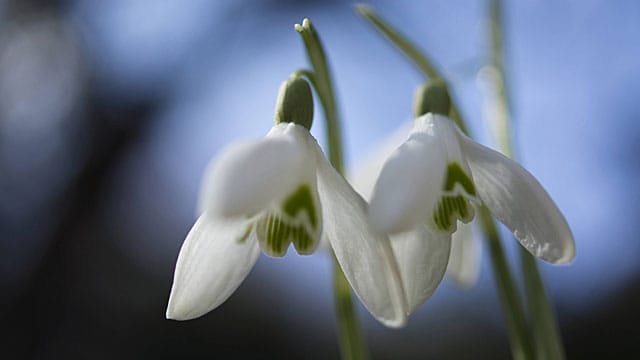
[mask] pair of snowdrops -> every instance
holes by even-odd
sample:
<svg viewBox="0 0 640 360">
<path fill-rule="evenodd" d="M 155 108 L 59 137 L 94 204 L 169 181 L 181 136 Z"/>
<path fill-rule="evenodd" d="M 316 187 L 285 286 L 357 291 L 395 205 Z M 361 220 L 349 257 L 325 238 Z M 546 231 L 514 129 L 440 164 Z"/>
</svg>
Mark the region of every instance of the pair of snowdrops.
<svg viewBox="0 0 640 360">
<path fill-rule="evenodd" d="M 311 255 L 326 238 L 352 288 L 374 317 L 387 326 L 396 327 L 404 325 L 408 316 L 430 297 L 444 276 L 451 252 L 458 221 L 468 224 L 474 217 L 474 206 L 486 205 L 491 211 L 533 255 L 552 263 L 564 263 L 573 259 L 575 252 L 574 242 L 566 220 L 544 189 L 532 175 L 514 161 L 466 137 L 444 111 L 433 111 L 417 118 L 399 146 L 394 146 L 372 161 L 352 180 L 360 194 L 328 163 L 321 149 L 309 131 L 313 115 L 311 94 L 307 83 L 302 78 L 285 81 L 281 88 L 276 109 L 276 123 L 264 139 L 231 145 L 212 162 L 205 176 L 200 199 L 201 214 L 186 238 L 179 254 L 166 318 L 181 320 L 196 318 L 218 307 L 234 292 L 251 270 L 261 251 L 270 256 L 283 257 L 292 243 L 299 255 Z"/>
</svg>

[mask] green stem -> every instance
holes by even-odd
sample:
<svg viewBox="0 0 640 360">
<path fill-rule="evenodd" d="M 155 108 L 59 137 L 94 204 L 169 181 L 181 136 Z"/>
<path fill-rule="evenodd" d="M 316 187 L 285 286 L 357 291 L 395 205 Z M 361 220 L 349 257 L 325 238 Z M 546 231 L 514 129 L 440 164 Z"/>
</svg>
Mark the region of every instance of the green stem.
<svg viewBox="0 0 640 360">
<path fill-rule="evenodd" d="M 498 230 L 489 210 L 484 205 L 480 210 L 478 214 L 480 222 L 488 242 L 490 256 L 493 268 L 499 296 L 503 307 L 503 311 L 509 332 L 510 345 L 512 353 L 514 359 L 534 359 L 534 350 L 529 338 L 525 314 L 522 303 L 509 268 Z"/>
<path fill-rule="evenodd" d="M 547 295 L 535 258 L 524 248 L 520 247 L 521 266 L 523 271 L 528 310 L 535 341 L 535 348 L 539 359 L 547 359 L 558 360 L 566 358 L 555 313 Z M 492 0 L 490 5 L 492 42 L 492 64 L 496 71 L 495 83 L 497 96 L 497 124 L 499 129 L 498 140 L 501 150 L 506 156 L 515 157 L 511 141 L 510 107 L 505 77 L 504 57 L 502 27 L 502 5 L 500 0 Z"/>
<path fill-rule="evenodd" d="M 561 360 L 565 358 L 564 348 L 554 309 L 549 301 L 536 260 L 524 247 L 520 247 L 520 253 L 524 278 L 528 309 L 531 316 L 531 323 L 536 344 L 536 352 L 539 359 Z"/>
<path fill-rule="evenodd" d="M 302 37 L 313 72 L 301 70 L 297 73 L 306 76 L 316 90 L 325 114 L 326 131 L 328 142 L 328 155 L 330 163 L 340 174 L 344 175 L 344 169 L 340 123 L 337 107 L 328 64 L 319 36 L 308 19 L 304 19 L 302 26 L 296 23 L 295 29 Z M 359 327 L 350 286 L 342 271 L 340 266 L 334 256 L 334 291 L 339 341 L 342 359 L 363 359 L 367 358 L 366 348 Z"/>
<path fill-rule="evenodd" d="M 505 156 L 512 157 L 511 140 L 510 107 L 508 101 L 505 76 L 504 63 L 504 52 L 503 47 L 501 5 L 499 0 L 497 1 L 491 0 L 490 7 L 490 13 L 491 41 L 492 48 L 491 57 L 491 66 L 495 69 L 493 80 L 497 95 L 496 113 L 494 121 L 496 122 L 498 131 L 497 137 L 499 147 L 501 151 Z"/>
<path fill-rule="evenodd" d="M 488 210 L 483 207 L 480 211 L 481 225 L 488 241 L 491 261 L 510 339 L 511 350 L 514 358 L 519 359 L 530 359 L 534 357 L 533 350 L 526 325 L 526 319 L 521 299 L 510 271 L 497 227 Z M 358 5 L 355 10 L 369 21 L 408 57 L 412 60 L 427 78 L 446 80 L 424 53 L 420 52 L 413 44 L 381 18 L 369 7 L 365 5 Z M 453 119 L 465 134 L 470 134 L 456 103 L 452 97 L 451 109 Z"/>
<path fill-rule="evenodd" d="M 354 303 L 350 285 L 344 275 L 340 266 L 334 256 L 334 285 L 335 303 L 340 337 L 339 338 L 342 359 L 366 359 L 367 355 L 356 317 Z"/>
<path fill-rule="evenodd" d="M 356 11 L 373 25 L 383 34 L 402 52 L 415 64 L 421 73 L 432 80 L 439 79 L 443 81 L 449 88 L 449 85 L 433 63 L 425 53 L 420 50 L 398 31 L 391 26 L 387 22 L 377 15 L 373 9 L 367 5 L 359 4 L 356 7 Z M 458 126 L 465 134 L 468 133 L 465 121 L 459 111 L 453 94 L 449 91 L 451 98 L 451 116 Z"/>
<path fill-rule="evenodd" d="M 313 68 L 314 74 L 314 78 L 310 79 L 315 87 L 321 102 L 325 115 L 325 123 L 328 142 L 328 157 L 330 162 L 339 173 L 343 174 L 344 168 L 342 149 L 342 140 L 339 117 L 330 73 L 324 50 L 321 42 L 317 33 L 308 19 L 305 18 L 302 25 L 296 24 L 294 29 L 301 35 L 306 48 L 307 54 Z"/>
<path fill-rule="evenodd" d="M 364 4 L 357 4 L 355 8 L 358 13 L 366 19 L 368 20 L 380 31 L 395 45 L 410 58 L 422 73 L 433 79 L 440 78 L 439 73 L 428 57 L 422 55 L 424 52 L 420 50 L 404 36 L 402 35 L 374 12 L 372 8 Z"/>
</svg>

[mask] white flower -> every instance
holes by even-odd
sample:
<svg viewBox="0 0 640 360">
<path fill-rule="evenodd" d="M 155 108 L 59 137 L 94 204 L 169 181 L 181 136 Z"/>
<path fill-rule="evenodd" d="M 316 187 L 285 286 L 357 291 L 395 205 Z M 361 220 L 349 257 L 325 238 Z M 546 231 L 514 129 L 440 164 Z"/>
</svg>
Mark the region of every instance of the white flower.
<svg viewBox="0 0 640 360">
<path fill-rule="evenodd" d="M 444 116 L 430 113 L 418 118 L 406 142 L 397 149 L 384 165 L 374 189 L 369 212 L 372 224 L 385 233 L 396 233 L 409 230 L 426 221 L 429 226 L 450 233 L 456 230 L 456 221 L 469 222 L 474 214 L 472 203 L 484 203 L 497 218 L 512 231 L 521 244 L 535 256 L 552 263 L 565 263 L 572 260 L 575 254 L 574 241 L 567 222 L 553 201 L 535 178 L 517 163 L 501 154 L 473 141 L 461 133 L 453 121 Z"/>
<path fill-rule="evenodd" d="M 206 175 L 201 196 L 201 215 L 187 236 L 179 255 L 167 311 L 167 318 L 185 320 L 198 317 L 219 306 L 233 293 L 250 271 L 261 251 L 271 256 L 284 256 L 291 242 L 300 255 L 312 254 L 323 236 L 328 240 L 349 282 L 366 307 L 378 320 L 389 326 L 401 326 L 406 322 L 407 306 L 399 271 L 388 238 L 373 231 L 368 227 L 366 203 L 336 171 L 327 161 L 316 141 L 305 127 L 292 123 L 281 123 L 274 126 L 264 139 L 231 146 L 213 163 Z"/>
<path fill-rule="evenodd" d="M 454 244 L 464 239 L 457 240 L 459 232 L 455 234 L 452 242 L 450 234 L 436 231 L 423 224 L 418 226 L 412 231 L 390 235 L 391 244 L 399 266 L 407 300 L 409 305 L 408 313 L 413 312 L 433 294 L 447 270 L 456 279 L 466 276 L 473 278 L 475 274 L 467 275 L 463 274 L 476 270 L 472 263 L 466 261 L 462 267 L 452 266 L 447 267 L 447 262 L 456 262 L 456 255 L 464 250 L 468 256 L 473 254 L 474 248 L 461 248 Z M 377 147 L 375 152 L 363 161 L 350 178 L 352 185 L 365 199 L 370 199 L 377 179 L 387 158 L 405 141 L 413 125 L 411 122 L 407 122 L 394 132 Z"/>
<path fill-rule="evenodd" d="M 480 260 L 480 252 L 472 234 L 472 223 L 465 224 L 461 223 L 455 233 L 450 237 L 442 236 L 448 240 L 438 241 L 439 238 L 422 238 L 410 233 L 390 235 L 391 243 L 403 274 L 403 279 L 408 283 L 414 283 L 414 290 L 420 282 L 422 286 L 421 296 L 414 296 L 413 302 L 418 306 L 426 300 L 435 290 L 445 273 L 461 287 L 468 287 L 474 284 L 479 276 Z M 350 179 L 353 186 L 365 199 L 370 199 L 373 191 L 374 186 L 386 161 L 394 151 L 406 141 L 414 125 L 414 121 L 407 121 L 375 147 L 375 151 L 359 164 L 360 166 L 353 174 Z M 417 282 L 415 274 L 420 271 L 429 275 L 428 279 Z M 443 265 L 448 257 L 448 264 Z"/>
<path fill-rule="evenodd" d="M 389 234 L 400 269 L 411 311 L 427 299 L 441 280 L 447 268 L 448 253 L 452 256 L 448 271 L 462 284 L 474 281 L 477 271 L 477 251 L 473 249 L 469 230 L 456 232 L 458 220 L 466 224 L 474 218 L 474 205 L 485 204 L 496 218 L 506 225 L 525 248 L 539 258 L 557 264 L 569 262 L 575 257 L 575 247 L 573 237 L 565 219 L 550 197 L 535 178 L 517 163 L 499 153 L 477 143 L 462 134 L 453 121 L 442 115 L 429 113 L 416 119 L 412 129 L 403 128 L 384 145 L 378 154 L 390 153 L 390 147 L 398 143 L 403 134 L 410 133 L 407 139 L 392 154 L 385 163 L 373 161 L 354 181 L 355 186 L 365 197 L 371 199 L 369 217 L 370 222 L 378 231 Z M 372 174 L 380 174 L 374 187 L 370 180 Z M 450 249 L 452 232 L 457 246 Z"/>
</svg>

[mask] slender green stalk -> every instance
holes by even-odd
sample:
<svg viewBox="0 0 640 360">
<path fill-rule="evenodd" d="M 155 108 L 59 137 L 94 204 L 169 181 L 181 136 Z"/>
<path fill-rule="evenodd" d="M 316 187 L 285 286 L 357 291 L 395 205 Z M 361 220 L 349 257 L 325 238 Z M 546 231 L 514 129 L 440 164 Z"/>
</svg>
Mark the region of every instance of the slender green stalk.
<svg viewBox="0 0 640 360">
<path fill-rule="evenodd" d="M 419 50 L 418 47 L 409 41 L 402 35 L 376 14 L 370 6 L 363 4 L 357 4 L 355 7 L 356 11 L 362 16 L 368 20 L 379 30 L 395 45 L 410 58 L 419 69 L 422 72 L 432 79 L 440 78 L 439 73 L 428 57 L 423 55 L 424 51 Z"/>
<path fill-rule="evenodd" d="M 342 271 L 340 266 L 334 256 L 334 290 L 339 331 L 341 355 L 343 359 L 367 359 L 367 354 L 359 328 L 356 320 L 357 316 L 355 312 L 353 297 L 351 292 L 351 288 Z"/>
<path fill-rule="evenodd" d="M 328 142 L 328 157 L 330 162 L 339 173 L 343 174 L 344 168 L 342 149 L 342 140 L 339 116 L 330 73 L 324 50 L 321 42 L 317 33 L 308 18 L 304 20 L 302 25 L 296 24 L 294 29 L 301 35 L 306 48 L 308 58 L 312 65 L 314 73 L 314 79 L 311 79 L 320 99 L 325 115 L 325 123 Z"/>
<path fill-rule="evenodd" d="M 439 79 L 449 86 L 445 79 L 427 55 L 416 46 L 409 41 L 403 35 L 375 13 L 373 9 L 367 5 L 362 4 L 358 4 L 355 8 L 358 13 L 375 26 L 375 28 L 387 37 L 389 41 L 393 44 L 412 61 L 417 67 L 419 71 L 432 80 Z M 465 121 L 459 111 L 453 94 L 449 91 L 451 95 L 451 116 L 458 126 L 464 133 L 468 133 Z"/>
<path fill-rule="evenodd" d="M 492 52 L 491 53 L 491 64 L 494 70 L 492 79 L 497 93 L 496 115 L 492 120 L 496 122 L 498 131 L 497 137 L 499 147 L 505 156 L 512 157 L 511 146 L 511 141 L 510 106 L 508 100 L 504 67 L 504 56 L 502 30 L 502 21 L 500 1 L 491 0 L 490 5 L 490 17 L 491 39 Z"/>
<path fill-rule="evenodd" d="M 494 275 L 498 291 L 510 336 L 510 345 L 512 353 L 514 359 L 534 359 L 534 349 L 532 344 L 529 340 L 529 336 L 524 309 L 507 261 L 498 230 L 489 210 L 484 205 L 478 213 L 479 219 L 488 242 L 491 261 L 494 271 Z"/>
<path fill-rule="evenodd" d="M 509 334 L 511 349 L 514 359 L 530 359 L 534 357 L 533 349 L 528 332 L 524 310 L 521 299 L 510 271 L 497 227 L 488 210 L 483 207 L 479 211 L 480 222 L 487 239 L 491 256 L 491 261 L 502 306 Z M 420 52 L 413 44 L 381 18 L 369 7 L 365 5 L 358 5 L 355 10 L 369 21 L 380 31 L 410 59 L 412 60 L 427 78 L 446 80 L 424 53 Z M 453 118 L 464 133 L 469 134 L 468 130 L 457 105 L 452 99 L 451 105 Z"/>
<path fill-rule="evenodd" d="M 539 359 L 547 359 L 554 360 L 565 359 L 565 352 L 555 313 L 547 295 L 538 267 L 536 260 L 527 250 L 521 247 L 520 252 L 525 285 L 525 290 L 527 297 L 527 303 L 534 335 L 537 355 Z"/>
<path fill-rule="evenodd" d="M 302 25 L 296 24 L 295 29 L 302 37 L 313 72 L 302 70 L 297 73 L 308 78 L 316 90 L 323 108 L 325 116 L 326 131 L 328 142 L 328 153 L 329 161 L 340 174 L 344 175 L 344 170 L 340 122 L 329 69 L 326 58 L 319 36 L 308 19 L 304 19 Z M 359 327 L 350 286 L 338 263 L 334 257 L 334 290 L 335 302 L 338 325 L 338 334 L 342 358 L 358 360 L 367 358 L 366 348 Z"/>
<path fill-rule="evenodd" d="M 521 267 L 523 272 L 528 311 L 535 341 L 535 348 L 539 359 L 560 360 L 566 358 L 555 313 L 547 295 L 536 260 L 527 250 L 520 246 Z M 510 105 L 508 99 L 508 95 L 505 78 L 504 56 L 502 30 L 502 5 L 500 0 L 492 0 L 490 10 L 492 42 L 492 65 L 496 71 L 495 82 L 497 97 L 497 124 L 499 129 L 498 140 L 501 150 L 506 156 L 513 157 L 514 153 L 511 141 Z"/>
</svg>

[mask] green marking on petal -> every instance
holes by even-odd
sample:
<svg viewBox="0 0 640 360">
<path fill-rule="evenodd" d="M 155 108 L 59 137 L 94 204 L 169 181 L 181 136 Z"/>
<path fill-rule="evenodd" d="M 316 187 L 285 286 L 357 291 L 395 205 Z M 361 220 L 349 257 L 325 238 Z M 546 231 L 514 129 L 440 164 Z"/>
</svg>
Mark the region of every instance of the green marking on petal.
<svg viewBox="0 0 640 360">
<path fill-rule="evenodd" d="M 267 213 L 258 220 L 256 226 L 256 231 L 261 247 L 268 255 L 273 256 L 280 257 L 284 256 L 291 241 L 288 238 L 289 226 L 277 215 L 273 213 Z"/>
<path fill-rule="evenodd" d="M 475 214 L 473 207 L 465 195 L 454 192 L 456 184 L 460 184 L 466 194 L 470 196 L 476 196 L 476 191 L 475 186 L 470 177 L 457 162 L 452 162 L 448 165 L 443 188 L 443 191 L 450 193 L 442 196 L 435 206 L 433 213 L 433 221 L 438 229 L 446 232 L 453 233 L 457 228 L 457 220 L 467 223 L 472 220 Z"/>
<path fill-rule="evenodd" d="M 457 228 L 457 220 L 467 223 L 473 219 L 475 213 L 473 207 L 468 200 L 461 195 L 457 195 L 455 196 L 443 196 L 437 204 L 433 214 L 433 221 L 438 229 L 444 231 L 451 233 L 455 232 Z"/>
<path fill-rule="evenodd" d="M 242 244 L 245 243 L 251 233 L 251 232 L 253 228 L 253 223 L 250 223 L 246 228 L 242 236 L 238 239 L 238 243 Z"/>
<path fill-rule="evenodd" d="M 317 236 L 309 231 L 308 227 L 303 224 L 290 224 L 285 218 L 274 213 L 268 213 L 259 219 L 256 226 L 256 233 L 261 247 L 266 254 L 275 257 L 281 257 L 286 254 L 289 244 L 293 242 L 294 246 L 299 254 L 306 255 L 313 253 L 317 244 L 316 240 Z"/>
<path fill-rule="evenodd" d="M 301 225 L 296 228 L 295 235 L 293 238 L 293 242 L 294 246 L 299 254 L 309 254 L 313 252 L 314 248 L 313 246 L 314 242 L 311 234 L 308 233 L 304 227 Z"/>
<path fill-rule="evenodd" d="M 310 223 L 314 229 L 317 229 L 318 221 L 313 197 L 309 186 L 305 184 L 300 186 L 293 194 L 286 199 L 283 205 L 283 209 L 286 214 L 296 219 L 300 211 L 306 211 L 308 215 Z"/>
<path fill-rule="evenodd" d="M 321 220 L 318 209 L 316 208 L 317 198 L 313 196 L 310 186 L 305 184 L 297 188 L 283 203 L 280 209 L 275 209 L 266 213 L 256 221 L 256 232 L 260 246 L 267 255 L 281 257 L 285 255 L 289 246 L 293 242 L 294 246 L 299 254 L 306 255 L 313 253 L 320 239 L 321 227 Z"/>
<path fill-rule="evenodd" d="M 444 191 L 452 191 L 454 188 L 456 183 L 458 183 L 463 187 L 467 194 L 474 196 L 476 195 L 476 190 L 473 182 L 469 176 L 465 172 L 459 164 L 455 162 L 450 162 L 447 168 L 447 172 L 444 184 Z"/>
</svg>

